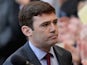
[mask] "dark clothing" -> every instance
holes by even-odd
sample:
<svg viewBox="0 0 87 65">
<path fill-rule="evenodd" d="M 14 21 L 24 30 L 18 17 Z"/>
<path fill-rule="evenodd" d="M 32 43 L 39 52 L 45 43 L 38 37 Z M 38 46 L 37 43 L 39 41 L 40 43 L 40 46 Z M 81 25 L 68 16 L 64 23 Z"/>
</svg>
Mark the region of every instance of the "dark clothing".
<svg viewBox="0 0 87 65">
<path fill-rule="evenodd" d="M 73 16 L 78 17 L 77 12 L 77 8 L 79 1 L 77 0 L 67 0 L 66 3 L 65 1 L 61 7 L 61 9 L 65 14 L 66 12 L 66 16 L 70 17 Z"/>
</svg>

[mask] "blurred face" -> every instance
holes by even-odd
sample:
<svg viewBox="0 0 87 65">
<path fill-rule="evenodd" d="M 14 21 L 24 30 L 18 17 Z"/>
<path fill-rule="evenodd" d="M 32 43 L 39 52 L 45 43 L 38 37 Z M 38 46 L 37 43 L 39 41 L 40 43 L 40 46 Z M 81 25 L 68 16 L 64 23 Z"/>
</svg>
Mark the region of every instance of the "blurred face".
<svg viewBox="0 0 87 65">
<path fill-rule="evenodd" d="M 67 1 L 68 0 L 58 0 L 58 4 L 61 6 L 63 3 Z"/>
<path fill-rule="evenodd" d="M 58 32 L 59 30 L 58 35 L 59 33 L 58 37 L 58 41 L 60 41 L 61 43 L 62 39 L 63 35 L 64 35 L 68 32 L 67 27 L 69 23 L 69 19 L 67 17 L 64 17 L 60 18 L 60 19 L 58 23 Z"/>
<path fill-rule="evenodd" d="M 58 23 L 58 28 L 59 32 L 63 33 L 63 32 L 67 31 L 67 28 L 66 23 L 62 22 L 63 23 Z"/>
<path fill-rule="evenodd" d="M 58 24 L 58 28 L 59 32 L 63 33 L 67 31 L 67 27 L 69 23 L 69 18 L 67 17 L 61 17 L 59 20 Z"/>
<path fill-rule="evenodd" d="M 64 44 L 73 45 L 75 41 L 74 37 L 75 36 L 69 33 L 67 33 L 64 35 L 63 36 L 62 40 Z"/>
<path fill-rule="evenodd" d="M 33 17 L 34 22 L 33 23 L 34 31 L 33 29 L 32 34 L 30 38 L 29 39 L 33 42 L 35 46 L 40 47 L 45 47 L 43 48 L 49 47 L 55 44 L 56 42 L 57 44 L 58 32 L 57 19 L 56 15 L 53 13 L 51 14 L 44 14 L 36 16 Z"/>
<path fill-rule="evenodd" d="M 64 34 L 65 35 L 67 31 L 67 28 L 66 23 L 62 22 L 58 23 L 58 32 L 59 30 L 58 35 L 59 33 L 58 37 L 58 41 L 62 42 L 62 38 Z"/>
<path fill-rule="evenodd" d="M 79 2 L 78 7 L 77 6 L 78 12 L 85 4 L 85 2 Z"/>
<path fill-rule="evenodd" d="M 74 34 L 78 33 L 80 28 L 80 20 L 76 18 L 71 18 L 70 22 L 68 26 L 69 31 Z"/>
<path fill-rule="evenodd" d="M 25 5 L 29 3 L 31 1 L 29 0 L 16 0 L 17 3 L 21 5 Z"/>
</svg>

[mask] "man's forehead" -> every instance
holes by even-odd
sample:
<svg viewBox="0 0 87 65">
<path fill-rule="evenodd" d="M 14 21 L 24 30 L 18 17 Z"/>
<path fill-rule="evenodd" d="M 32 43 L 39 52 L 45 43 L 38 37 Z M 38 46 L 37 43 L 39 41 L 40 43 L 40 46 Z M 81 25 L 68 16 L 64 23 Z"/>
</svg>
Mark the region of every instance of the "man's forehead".
<svg viewBox="0 0 87 65">
<path fill-rule="evenodd" d="M 44 14 L 36 16 L 35 16 L 32 18 L 36 21 L 37 20 L 44 20 L 44 21 L 48 20 L 52 20 L 57 19 L 57 18 L 56 14 Z"/>
</svg>

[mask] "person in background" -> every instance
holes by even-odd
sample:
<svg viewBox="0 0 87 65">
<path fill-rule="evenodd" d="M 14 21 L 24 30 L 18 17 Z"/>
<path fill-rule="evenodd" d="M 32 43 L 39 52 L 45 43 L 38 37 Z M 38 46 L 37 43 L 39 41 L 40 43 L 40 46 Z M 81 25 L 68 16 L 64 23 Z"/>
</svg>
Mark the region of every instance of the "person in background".
<svg viewBox="0 0 87 65">
<path fill-rule="evenodd" d="M 80 52 L 78 48 L 78 45 L 79 41 L 78 43 L 79 33 L 81 29 L 82 25 L 82 24 L 79 18 L 75 17 L 70 17 L 70 21 L 68 27 L 68 33 L 69 33 L 74 36 L 74 38 L 73 43 L 74 41 L 73 45 L 65 44 L 65 49 L 69 50 L 72 54 L 73 58 L 73 61 L 75 65 L 80 65 L 81 63 L 80 59 L 81 60 L 80 56 Z"/>
<path fill-rule="evenodd" d="M 60 6 L 60 7 L 68 0 L 58 0 L 58 2 Z"/>
<path fill-rule="evenodd" d="M 78 13 L 79 11 L 87 2 L 87 0 L 79 0 L 79 2 L 77 7 Z"/>
<path fill-rule="evenodd" d="M 78 5 L 80 1 L 84 1 L 82 0 L 67 0 L 61 5 L 60 10 L 61 10 L 65 13 L 64 17 L 65 16 L 72 17 L 70 16 L 78 17 Z"/>
<path fill-rule="evenodd" d="M 66 18 L 66 17 L 61 17 L 58 23 L 59 35 L 58 35 L 59 37 L 58 37 L 58 41 L 61 41 L 61 43 L 59 42 L 59 44 L 56 44 L 71 52 L 72 55 L 73 63 L 74 65 L 80 65 L 81 64 L 81 61 L 80 60 L 82 60 L 80 59 L 80 53 L 77 45 L 78 42 L 77 41 L 81 27 L 81 23 L 80 20 L 77 18 L 76 17 L 70 17 L 69 19 L 68 17 Z M 66 23 L 65 26 L 64 23 Z M 60 23 L 62 23 L 60 24 Z M 68 18 L 68 19 L 67 19 Z"/>
<path fill-rule="evenodd" d="M 2 65 L 2 64 L 10 54 L 11 54 L 22 45 L 26 42 L 26 41 L 25 37 L 20 29 L 20 27 L 18 21 L 18 14 L 19 10 L 18 6 L 15 2 L 14 0 L 0 0 L 0 65 Z"/>
<path fill-rule="evenodd" d="M 87 65 L 87 60 L 83 60 L 82 63 L 82 65 Z"/>
<path fill-rule="evenodd" d="M 87 65 L 87 24 L 84 25 L 84 23 L 79 34 L 79 39 L 80 43 L 78 44 L 80 52 L 81 60 L 81 61 L 83 65 Z"/>
<path fill-rule="evenodd" d="M 0 65 L 2 65 L 2 64 L 10 54 L 11 54 L 26 42 L 26 38 L 23 34 L 21 30 L 18 21 L 19 23 L 18 17 L 18 13 L 21 8 L 21 6 L 16 2 L 15 1 L 15 0 L 0 0 Z M 20 2 L 18 1 L 22 2 L 19 4 L 24 4 L 25 5 L 29 3 L 31 1 L 27 0 L 16 0 L 16 1 Z M 37 1 L 35 0 L 30 0 L 33 1 Z"/>
<path fill-rule="evenodd" d="M 64 3 L 68 1 L 66 0 L 58 0 L 59 8 L 59 16 L 60 18 L 64 16 L 66 16 L 66 12 L 65 12 L 61 9 Z"/>
<path fill-rule="evenodd" d="M 17 4 L 18 3 L 19 4 L 19 8 L 22 9 L 24 5 L 26 5 L 30 3 L 32 1 L 41 1 L 39 0 L 15 0 Z"/>
<path fill-rule="evenodd" d="M 58 36 L 58 43 L 61 43 L 62 41 L 62 35 L 63 37 L 64 33 L 65 35 L 68 30 L 67 25 L 68 27 L 69 22 L 69 18 L 67 17 L 62 17 L 59 19 L 58 26 L 58 31 L 59 29 Z"/>
<path fill-rule="evenodd" d="M 30 2 L 30 0 L 15 0 L 16 2 L 17 3 L 18 3 L 20 7 L 19 6 L 20 10 L 22 7 Z"/>
<path fill-rule="evenodd" d="M 79 18 L 73 17 L 73 15 L 70 19 L 70 21 L 68 27 L 68 32 L 70 32 L 70 33 L 75 35 L 75 38 L 77 38 L 82 25 L 82 23 Z"/>
<path fill-rule="evenodd" d="M 64 44 L 64 49 L 65 49 L 71 52 L 72 56 L 73 62 L 74 65 L 80 65 L 81 61 L 80 60 L 80 54 L 77 46 L 74 44 L 76 44 L 75 40 L 76 42 L 75 38 L 76 37 L 72 34 L 68 32 L 69 33 L 66 33 L 63 37 L 62 43 Z"/>
<path fill-rule="evenodd" d="M 58 24 L 57 26 L 58 19 L 55 13 L 55 9 L 52 6 L 45 2 L 41 1 L 35 1 L 31 2 L 27 5 L 25 6 L 20 10 L 19 17 L 20 22 L 19 23 L 21 27 L 21 29 L 23 33 L 27 38 L 28 41 L 20 48 L 9 57 L 8 58 L 3 64 L 4 65 L 13 65 L 11 61 L 12 61 L 12 57 L 15 55 L 21 56 L 23 57 L 31 63 L 31 64 L 36 65 L 72 65 L 72 57 L 70 53 L 70 52 L 67 51 L 62 48 L 59 47 L 55 45 L 57 43 L 58 33 Z"/>
</svg>

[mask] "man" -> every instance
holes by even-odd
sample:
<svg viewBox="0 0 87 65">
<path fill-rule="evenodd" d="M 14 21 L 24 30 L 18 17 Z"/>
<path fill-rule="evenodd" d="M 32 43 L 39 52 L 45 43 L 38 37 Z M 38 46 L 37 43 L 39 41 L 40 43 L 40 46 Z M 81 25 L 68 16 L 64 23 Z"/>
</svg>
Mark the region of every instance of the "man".
<svg viewBox="0 0 87 65">
<path fill-rule="evenodd" d="M 13 65 L 11 61 L 13 60 L 12 57 L 16 55 L 21 56 L 23 57 L 31 63 L 31 64 L 36 65 L 72 65 L 72 58 L 70 53 L 59 47 L 55 46 L 55 43 L 57 43 L 58 33 L 57 21 L 57 17 L 55 13 L 55 9 L 52 6 L 45 2 L 39 1 L 33 1 L 35 2 L 30 2 L 28 5 L 24 6 L 22 10 L 20 11 L 19 16 L 19 17 L 21 28 L 22 31 L 27 38 L 28 40 L 29 41 L 25 43 L 25 45 L 20 48 L 7 59 L 3 64 L 4 65 Z M 48 53 L 49 57 L 47 56 L 49 59 L 49 60 L 45 57 Z"/>
</svg>

